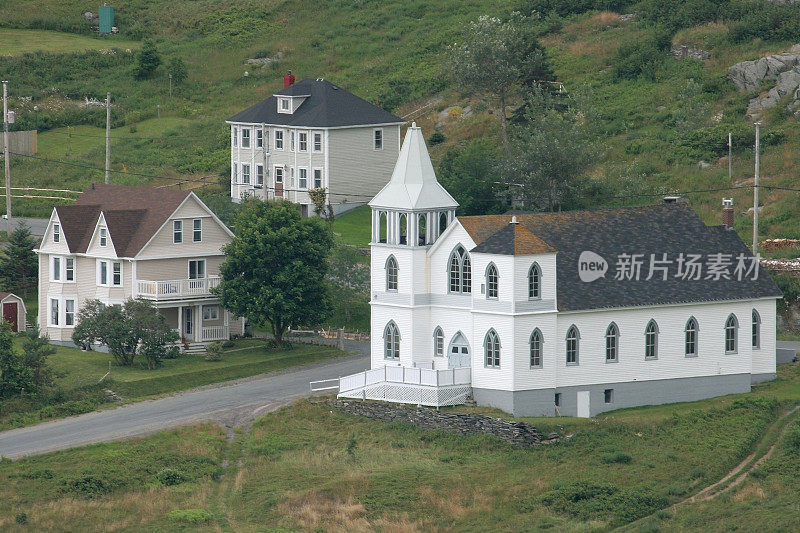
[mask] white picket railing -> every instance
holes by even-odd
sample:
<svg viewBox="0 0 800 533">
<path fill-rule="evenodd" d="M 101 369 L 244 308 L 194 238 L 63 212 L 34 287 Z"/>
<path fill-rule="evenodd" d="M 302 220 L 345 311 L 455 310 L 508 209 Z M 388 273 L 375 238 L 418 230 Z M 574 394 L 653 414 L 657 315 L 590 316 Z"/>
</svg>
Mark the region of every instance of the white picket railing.
<svg viewBox="0 0 800 533">
<path fill-rule="evenodd" d="M 206 326 L 202 327 L 201 334 L 201 340 L 205 341 L 226 340 L 230 338 L 229 326 L 221 325 L 214 326 Z"/>
<path fill-rule="evenodd" d="M 471 385 L 471 369 L 467 367 L 442 370 L 437 370 L 398 366 L 385 366 L 340 378 L 339 389 L 340 393 L 354 390 L 383 382 L 411 385 L 435 387 L 444 386 Z"/>
<path fill-rule="evenodd" d="M 137 287 L 139 296 L 144 298 L 158 300 L 165 300 L 186 297 L 211 296 L 210 290 L 219 285 L 220 278 L 216 276 L 205 278 L 157 281 L 139 280 Z"/>
</svg>

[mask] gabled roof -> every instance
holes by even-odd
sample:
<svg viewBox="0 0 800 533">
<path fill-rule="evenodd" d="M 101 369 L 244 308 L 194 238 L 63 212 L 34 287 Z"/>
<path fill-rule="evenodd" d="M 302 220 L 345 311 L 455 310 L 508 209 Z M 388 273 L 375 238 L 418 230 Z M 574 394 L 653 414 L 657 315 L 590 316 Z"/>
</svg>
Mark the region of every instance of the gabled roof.
<svg viewBox="0 0 800 533">
<path fill-rule="evenodd" d="M 86 252 L 100 214 L 104 215 L 110 236 L 119 257 L 134 257 L 191 193 L 187 191 L 99 184 L 92 184 L 72 206 L 57 206 L 55 210 L 61 222 L 62 230 L 71 253 L 82 253 Z"/>
<path fill-rule="evenodd" d="M 227 122 L 279 125 L 306 127 L 341 127 L 380 124 L 402 124 L 404 120 L 376 106 L 324 79 L 313 79 L 307 78 L 244 110 L 229 118 Z M 277 96 L 308 96 L 293 113 L 278 113 Z"/>
<path fill-rule="evenodd" d="M 411 209 L 455 208 L 459 205 L 446 190 L 438 182 L 434 171 L 421 129 L 413 123 L 408 129 L 390 180 L 376 196 L 369 202 L 369 206 L 393 209 Z"/>
<path fill-rule="evenodd" d="M 759 265 L 757 279 L 752 280 L 752 273 L 739 280 L 733 274 L 730 279 L 705 279 L 707 274 L 705 265 L 712 254 L 730 254 L 733 263 L 729 269 L 732 275 L 738 254 L 744 254 L 750 267 L 751 253 L 735 232 L 723 227 L 707 227 L 687 203 L 657 205 L 589 211 L 516 215 L 520 228 L 514 228 L 515 253 L 527 253 L 516 251 L 517 233 L 522 227 L 557 252 L 557 301 L 560 312 L 596 309 L 781 297 L 781 292 L 766 272 Z M 459 217 L 459 222 L 476 244 L 474 251 L 489 253 L 510 253 L 511 215 L 490 215 L 471 217 Z M 587 283 L 580 279 L 578 261 L 583 251 L 595 252 L 607 262 L 608 270 L 603 277 Z M 685 280 L 675 276 L 677 272 L 676 259 L 681 254 L 701 254 L 703 266 L 702 277 L 698 280 Z M 620 254 L 643 254 L 639 279 L 614 279 Z M 665 253 L 670 263 L 667 279 L 663 280 L 659 271 L 648 281 L 650 254 L 660 260 Z"/>
<path fill-rule="evenodd" d="M 517 222 L 512 221 L 471 250 L 473 252 L 503 255 L 526 255 L 552 253 L 557 252 L 554 248 L 532 233 Z"/>
</svg>

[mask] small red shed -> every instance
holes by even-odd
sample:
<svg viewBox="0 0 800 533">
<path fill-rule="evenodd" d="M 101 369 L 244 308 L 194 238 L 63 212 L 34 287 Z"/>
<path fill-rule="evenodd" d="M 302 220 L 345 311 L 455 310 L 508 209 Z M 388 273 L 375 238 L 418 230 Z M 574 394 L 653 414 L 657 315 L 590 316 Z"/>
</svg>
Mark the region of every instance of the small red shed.
<svg viewBox="0 0 800 533">
<path fill-rule="evenodd" d="M 24 302 L 22 298 L 12 293 L 6 292 L 0 292 L 0 305 L 2 305 L 2 316 L 5 321 L 10 323 L 14 332 L 20 332 L 25 330 L 26 318 L 26 310 Z"/>
</svg>

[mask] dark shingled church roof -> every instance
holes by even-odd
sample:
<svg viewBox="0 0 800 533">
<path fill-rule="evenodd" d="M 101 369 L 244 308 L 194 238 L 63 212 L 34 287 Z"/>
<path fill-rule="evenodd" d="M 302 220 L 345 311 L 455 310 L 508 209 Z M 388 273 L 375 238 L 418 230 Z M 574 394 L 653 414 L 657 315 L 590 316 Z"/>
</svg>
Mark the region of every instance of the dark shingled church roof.
<svg viewBox="0 0 800 533">
<path fill-rule="evenodd" d="M 274 95 L 240 112 L 228 119 L 229 122 L 240 123 L 262 123 L 266 124 L 305 127 L 340 127 L 364 125 L 404 123 L 404 120 L 376 106 L 324 79 L 313 79 L 307 78 L 279 91 L 276 95 L 293 96 L 309 96 L 293 113 L 278 113 L 277 97 Z"/>
<path fill-rule="evenodd" d="M 518 250 L 520 229 L 526 230 L 556 254 L 558 310 L 565 311 L 781 297 L 781 292 L 763 268 L 758 267 L 757 279 L 752 279 L 752 272 L 739 281 L 734 274 L 739 254 L 745 254 L 747 267 L 751 266 L 752 254 L 735 232 L 722 226 L 707 227 L 687 203 L 669 204 L 600 210 L 517 215 L 518 224 L 510 226 L 511 215 L 460 217 L 459 221 L 477 245 L 472 251 L 481 253 L 526 255 L 546 252 L 530 244 Z M 609 265 L 605 276 L 590 282 L 584 282 L 579 278 L 578 259 L 582 251 L 590 251 L 602 256 Z M 638 280 L 615 280 L 615 273 L 619 254 L 642 254 L 641 274 Z M 703 266 L 701 280 L 685 280 L 675 276 L 678 268 L 676 261 L 680 253 L 701 255 Z M 706 279 L 708 256 L 719 253 L 731 255 L 730 279 Z M 658 272 L 647 281 L 651 253 L 659 260 L 665 252 L 669 261 L 667 280 Z"/>
</svg>

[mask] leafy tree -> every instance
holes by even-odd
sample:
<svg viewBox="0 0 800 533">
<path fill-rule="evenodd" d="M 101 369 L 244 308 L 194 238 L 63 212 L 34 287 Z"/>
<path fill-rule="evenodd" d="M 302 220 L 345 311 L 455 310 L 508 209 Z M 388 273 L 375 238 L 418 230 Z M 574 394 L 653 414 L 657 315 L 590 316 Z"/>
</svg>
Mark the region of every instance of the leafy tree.
<svg viewBox="0 0 800 533">
<path fill-rule="evenodd" d="M 21 221 L 9 236 L 9 242 L 0 259 L 0 280 L 6 290 L 27 296 L 30 290 L 36 287 L 38 279 L 38 259 L 33 250 L 38 244 L 37 239 L 32 236 L 28 225 Z"/>
<path fill-rule="evenodd" d="M 329 271 L 327 277 L 330 288 L 332 299 L 336 308 L 336 316 L 342 318 L 344 324 L 363 323 L 364 327 L 368 327 L 369 315 L 368 303 L 369 299 L 370 277 L 369 266 L 363 262 L 364 257 L 355 246 L 340 244 L 332 250 L 329 262 Z"/>
<path fill-rule="evenodd" d="M 506 152 L 510 153 L 506 110 L 510 99 L 517 95 L 521 86 L 554 79 L 548 65 L 544 49 L 536 38 L 531 20 L 514 11 L 507 22 L 495 17 L 483 16 L 469 24 L 463 43 L 454 44 L 448 48 L 447 67 L 454 82 L 466 92 L 479 94 L 495 100 L 501 121 L 502 142 Z"/>
<path fill-rule="evenodd" d="M 14 350 L 13 343 L 13 334 L 10 324 L 1 320 L 0 329 L 0 398 L 6 398 L 18 395 L 24 392 L 34 392 L 36 389 L 32 370 L 24 364 L 24 360 L 22 356 Z"/>
<path fill-rule="evenodd" d="M 499 165 L 499 173 L 513 202 L 522 203 L 524 209 L 553 211 L 557 209 L 576 207 L 579 203 L 579 197 L 586 184 L 583 174 L 595 160 L 597 153 L 592 125 L 598 122 L 589 108 L 582 109 L 585 105 L 577 94 L 572 105 L 562 111 L 554 98 L 541 91 L 531 93 L 529 109 L 525 116 L 525 124 L 515 125 L 512 137 L 512 153 L 510 158 Z"/>
<path fill-rule="evenodd" d="M 269 203 L 249 198 L 244 204 L 236 222 L 237 235 L 223 250 L 227 256 L 220 268 L 221 282 L 214 292 L 220 296 L 223 306 L 258 326 L 270 325 L 276 341 L 280 343 L 285 330 L 293 324 L 318 324 L 327 316 L 330 306 L 325 279 L 328 268 L 327 255 L 333 244 L 332 232 L 320 218 L 302 218 L 295 205 L 284 200 Z"/>
<path fill-rule="evenodd" d="M 150 78 L 161 64 L 162 60 L 154 43 L 149 40 L 144 40 L 138 56 L 138 62 L 134 72 L 137 79 L 143 79 Z"/>
<path fill-rule="evenodd" d="M 327 201 L 327 193 L 325 187 L 321 187 L 308 190 L 309 196 L 314 206 L 316 214 L 324 219 L 328 225 L 331 229 L 335 218 L 332 206 Z"/>
<path fill-rule="evenodd" d="M 118 364 L 128 366 L 132 365 L 137 354 L 145 358 L 149 369 L 154 369 L 168 353 L 167 344 L 178 341 L 179 335 L 166 323 L 166 319 L 149 301 L 129 299 L 122 305 L 107 306 L 96 300 L 87 301 L 78 316 L 78 323 L 73 332 L 73 342 L 80 346 L 89 347 L 95 342 L 105 345 Z"/>
<path fill-rule="evenodd" d="M 172 56 L 167 66 L 168 74 L 171 74 L 173 80 L 176 84 L 180 84 L 185 81 L 188 76 L 188 72 L 184 61 L 178 56 Z"/>
<path fill-rule="evenodd" d="M 439 166 L 437 174 L 440 182 L 459 203 L 458 215 L 468 215 L 497 214 L 507 210 L 505 201 L 498 197 L 498 186 L 494 177 L 495 173 L 494 161 L 496 154 L 490 143 L 483 139 L 475 141 L 463 148 L 456 148 L 448 150 L 444 155 Z"/>
<path fill-rule="evenodd" d="M 40 336 L 40 331 L 38 326 L 33 329 L 26 331 L 22 334 L 23 365 L 31 370 L 34 385 L 40 390 L 53 384 L 51 369 L 46 363 L 48 357 L 56 353 L 56 347 L 50 344 L 50 340 L 48 335 Z"/>
</svg>

